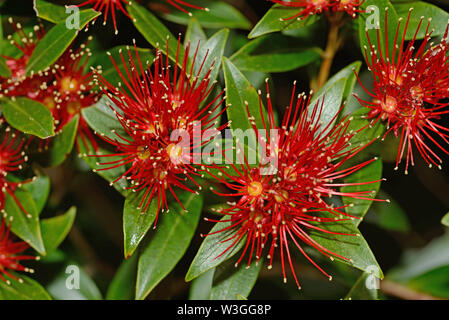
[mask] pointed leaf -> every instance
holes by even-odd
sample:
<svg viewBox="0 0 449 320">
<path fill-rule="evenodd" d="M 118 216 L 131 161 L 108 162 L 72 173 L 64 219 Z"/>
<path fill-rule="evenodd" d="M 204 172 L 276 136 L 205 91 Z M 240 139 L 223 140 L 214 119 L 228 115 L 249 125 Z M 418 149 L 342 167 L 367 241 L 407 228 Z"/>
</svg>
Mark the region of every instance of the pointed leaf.
<svg viewBox="0 0 449 320">
<path fill-rule="evenodd" d="M 47 138 L 54 135 L 54 121 L 51 112 L 41 103 L 22 97 L 12 100 L 2 100 L 1 103 L 2 112 L 7 122 L 13 127 L 25 133 L 31 134 L 41 138 Z"/>
<path fill-rule="evenodd" d="M 202 197 L 193 193 L 185 193 L 179 194 L 179 199 L 187 211 L 184 211 L 181 206 L 177 203 L 170 205 L 170 211 L 162 214 L 160 223 L 157 227 L 156 231 L 148 245 L 141 254 L 139 259 L 136 290 L 136 299 L 144 299 L 157 285 L 160 281 L 168 275 L 185 253 L 195 232 L 200 216 L 203 201 Z"/>
<path fill-rule="evenodd" d="M 79 115 L 76 115 L 71 121 L 66 124 L 60 132 L 56 135 L 53 141 L 53 144 L 50 150 L 49 159 L 49 166 L 56 166 L 60 164 L 64 161 L 66 157 L 71 151 L 73 147 L 75 140 L 76 135 L 78 131 Z"/>
<path fill-rule="evenodd" d="M 71 207 L 65 214 L 51 218 L 41 220 L 40 225 L 41 223 L 42 236 L 43 240 L 47 253 L 54 251 L 63 241 L 66 237 L 70 231 L 74 222 L 76 214 L 76 207 Z"/>
<path fill-rule="evenodd" d="M 51 300 L 50 296 L 47 292 L 39 283 L 32 279 L 22 274 L 12 273 L 18 278 L 22 279 L 22 282 L 12 279 L 7 279 L 10 281 L 10 285 L 0 280 L 0 300 Z"/>
<path fill-rule="evenodd" d="M 106 298 L 108 300 L 133 300 L 135 297 L 135 288 L 136 282 L 137 270 L 138 254 L 132 256 L 128 259 L 123 261 L 111 282 L 107 291 Z"/>
<path fill-rule="evenodd" d="M 37 212 L 40 214 L 45 206 L 50 192 L 50 180 L 47 176 L 39 175 L 32 181 L 28 183 L 24 184 L 22 188 L 30 193 L 36 205 Z"/>
</svg>

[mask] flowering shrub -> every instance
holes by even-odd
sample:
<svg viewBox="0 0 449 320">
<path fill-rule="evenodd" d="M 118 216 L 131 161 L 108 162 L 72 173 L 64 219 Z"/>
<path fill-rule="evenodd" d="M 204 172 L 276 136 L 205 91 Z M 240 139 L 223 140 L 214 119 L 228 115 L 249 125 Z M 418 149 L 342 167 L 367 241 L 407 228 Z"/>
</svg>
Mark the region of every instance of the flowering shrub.
<svg viewBox="0 0 449 320">
<path fill-rule="evenodd" d="M 448 237 L 445 228 L 449 226 L 447 173 L 443 165 L 449 154 L 449 14 L 441 7 L 423 1 L 355 0 L 157 0 L 19 1 L 5 0 L 0 1 L 3 40 L 0 44 L 0 298 L 5 299 L 183 299 L 311 298 L 328 299 L 449 298 Z"/>
</svg>

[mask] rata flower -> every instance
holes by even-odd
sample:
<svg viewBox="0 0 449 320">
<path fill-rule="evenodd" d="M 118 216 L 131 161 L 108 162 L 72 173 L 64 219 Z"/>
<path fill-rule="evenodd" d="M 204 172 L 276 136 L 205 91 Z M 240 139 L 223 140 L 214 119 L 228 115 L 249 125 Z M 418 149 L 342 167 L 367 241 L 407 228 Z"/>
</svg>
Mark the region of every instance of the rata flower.
<svg viewBox="0 0 449 320">
<path fill-rule="evenodd" d="M 98 157 L 118 157 L 118 160 L 103 162 L 101 170 L 107 170 L 123 166 L 127 169 L 112 184 L 123 178 L 130 180 L 132 191 L 144 193 L 139 208 L 147 209 L 151 199 L 158 197 L 158 209 L 162 207 L 167 208 L 166 190 L 168 190 L 179 203 L 174 187 L 195 193 L 184 181 L 189 180 L 199 188 L 193 176 L 200 175 L 194 165 L 194 158 L 198 148 L 212 138 L 211 128 L 215 126 L 218 118 L 223 110 L 216 115 L 212 115 L 222 104 L 222 93 L 211 102 L 200 108 L 213 88 L 210 79 L 211 66 L 204 65 L 206 60 L 192 62 L 191 70 L 199 63 L 198 72 L 188 71 L 189 46 L 187 48 L 181 64 L 178 60 L 181 44 L 178 40 L 176 65 L 171 67 L 167 56 L 166 60 L 158 48 L 153 65 L 144 66 L 135 47 L 136 60 L 128 49 L 128 66 L 122 52 L 120 52 L 125 72 L 121 72 L 115 61 L 110 57 L 122 80 L 122 87 L 116 88 L 98 74 L 98 81 L 103 91 L 111 100 L 111 105 L 123 130 L 114 130 L 115 137 L 101 136 L 104 140 L 116 148 L 116 153 L 109 155 L 98 155 Z M 202 70 L 210 67 L 203 77 L 199 78 Z M 223 125 L 218 130 L 227 126 Z"/>
<path fill-rule="evenodd" d="M 88 140 L 93 148 L 97 150 L 97 143 L 82 114 L 81 110 L 94 104 L 98 101 L 99 94 L 95 89 L 95 84 L 93 80 L 94 71 L 88 70 L 87 66 L 89 58 L 91 54 L 85 43 L 75 50 L 73 44 L 68 48 L 51 68 L 51 78 L 46 82 L 41 85 L 41 90 L 35 99 L 45 105 L 52 113 L 55 120 L 56 132 L 61 131 L 65 126 L 69 122 L 77 115 L 79 116 L 78 135 L 88 150 L 89 148 Z M 76 142 L 79 150 L 78 141 Z"/>
<path fill-rule="evenodd" d="M 10 280 L 6 279 L 5 276 L 17 281 L 22 282 L 22 279 L 21 279 L 9 271 L 20 271 L 32 273 L 35 270 L 22 266 L 19 261 L 28 260 L 39 260 L 39 257 L 24 255 L 21 253 L 30 246 L 25 242 L 21 241 L 15 242 L 11 239 L 10 226 L 6 225 L 5 219 L 2 219 L 2 222 L 0 226 L 0 279 L 10 285 Z"/>
<path fill-rule="evenodd" d="M 358 12 L 365 12 L 359 8 L 365 0 L 288 0 L 271 0 L 271 1 L 280 5 L 292 8 L 298 8 L 298 12 L 285 20 L 288 20 L 296 18 L 300 19 L 304 19 L 311 15 L 314 15 L 332 11 L 337 12 L 346 12 L 354 18 Z"/>
<path fill-rule="evenodd" d="M 0 185 L 1 189 L 0 196 L 0 211 L 4 211 L 5 204 L 7 195 L 11 196 L 22 211 L 29 217 L 31 217 L 26 211 L 14 193 L 16 189 L 24 183 L 31 181 L 17 182 L 10 181 L 8 178 L 8 173 L 16 172 L 22 169 L 22 164 L 28 160 L 28 158 L 22 150 L 24 144 L 24 140 L 19 141 L 18 135 L 15 133 L 11 133 L 10 127 L 7 127 L 2 141 L 0 145 Z"/>
<path fill-rule="evenodd" d="M 6 96 L 10 97 L 17 96 L 26 96 L 30 98 L 35 98 L 41 89 L 42 79 L 35 77 L 26 77 L 26 66 L 37 44 L 44 35 L 45 33 L 42 27 L 38 25 L 34 26 L 34 32 L 26 33 L 23 29 L 20 23 L 14 23 L 11 17 L 9 18 L 9 22 L 14 29 L 17 40 L 11 35 L 7 36 L 10 43 L 16 47 L 21 53 L 19 57 L 13 57 L 2 55 L 11 73 L 10 78 L 4 78 L 0 77 L 0 96 Z"/>
<path fill-rule="evenodd" d="M 298 96 L 295 103 L 294 86 L 291 102 L 279 127 L 275 123 L 272 104 L 267 83 L 268 119 L 263 121 L 264 137 L 254 128 L 260 145 L 277 158 L 277 168 L 267 171 L 263 160 L 256 166 L 249 164 L 246 158 L 241 165 L 230 164 L 231 171 L 221 166 L 216 166 L 220 173 L 208 172 L 217 180 L 234 192 L 228 193 L 215 192 L 220 195 L 238 197 L 237 201 L 228 203 L 229 207 L 219 211 L 230 218 L 221 221 L 230 225 L 217 232 L 236 231 L 224 241 L 230 244 L 221 255 L 235 247 L 241 241 L 245 241 L 238 263 L 249 253 L 248 266 L 250 266 L 254 252 L 258 263 L 264 249 L 268 245 L 269 268 L 271 268 L 276 248 L 279 248 L 284 279 L 286 281 L 285 265 L 287 261 L 299 288 L 291 253 L 292 243 L 308 260 L 328 277 L 332 278 L 312 260 L 302 247 L 306 245 L 311 246 L 329 258 L 337 257 L 345 260 L 349 259 L 327 249 L 314 239 L 310 232 L 344 235 L 352 235 L 333 231 L 329 225 L 357 218 L 348 214 L 344 210 L 348 205 L 337 207 L 324 200 L 335 196 L 340 196 L 352 199 L 372 199 L 372 191 L 344 192 L 338 189 L 345 186 L 368 185 L 379 181 L 348 183 L 341 180 L 377 159 L 373 159 L 354 165 L 347 165 L 348 161 L 356 155 L 368 145 L 353 147 L 349 141 L 361 130 L 354 132 L 348 130 L 350 119 L 347 115 L 342 121 L 332 126 L 338 114 L 325 126 L 320 121 L 324 101 L 311 105 L 309 99 L 303 94 Z M 263 107 L 261 103 L 260 108 L 261 115 Z"/>
<path fill-rule="evenodd" d="M 392 45 L 392 52 L 375 50 L 367 33 L 371 49 L 365 48 L 365 54 L 367 63 L 374 76 L 374 82 L 372 91 L 365 88 L 359 79 L 360 84 L 371 97 L 368 101 L 358 98 L 362 105 L 371 109 L 367 116 L 374 123 L 380 120 L 386 123 L 388 129 L 385 134 L 393 132 L 396 137 L 400 137 L 400 144 L 397 155 L 396 168 L 404 157 L 406 161 L 405 173 L 408 173 L 409 164 L 414 165 L 413 145 L 417 149 L 425 161 L 431 166 L 441 167 L 442 160 L 431 147 L 435 146 L 445 153 L 449 154 L 443 144 L 448 144 L 449 129 L 438 123 L 441 117 L 449 112 L 448 103 L 444 100 L 449 97 L 449 69 L 447 35 L 447 29 L 444 38 L 439 45 L 429 44 L 431 34 L 428 23 L 424 39 L 418 44 L 416 38 L 421 27 L 423 19 L 422 18 L 411 41 L 406 44 L 404 40 L 398 40 L 400 35 L 405 38 L 412 10 L 410 10 L 403 33 L 400 33 L 401 21 L 398 22 L 395 41 Z M 380 40 L 381 36 L 378 29 L 378 47 L 380 48 Z M 385 28 L 385 40 L 387 36 L 387 28 Z M 385 18 L 387 22 L 387 12 Z"/>
<path fill-rule="evenodd" d="M 87 6 L 87 5 L 91 6 L 94 10 L 102 12 L 104 16 L 103 24 L 106 25 L 108 17 L 110 14 L 114 25 L 115 34 L 118 34 L 118 31 L 116 17 L 118 10 L 122 13 L 130 19 L 131 19 L 130 15 L 126 10 L 126 5 L 132 5 L 132 2 L 127 0 L 88 0 L 76 6 L 80 7 Z M 166 0 L 166 2 L 185 13 L 192 15 L 191 13 L 187 11 L 184 7 L 185 7 L 208 11 L 209 9 L 194 5 L 182 0 Z"/>
</svg>

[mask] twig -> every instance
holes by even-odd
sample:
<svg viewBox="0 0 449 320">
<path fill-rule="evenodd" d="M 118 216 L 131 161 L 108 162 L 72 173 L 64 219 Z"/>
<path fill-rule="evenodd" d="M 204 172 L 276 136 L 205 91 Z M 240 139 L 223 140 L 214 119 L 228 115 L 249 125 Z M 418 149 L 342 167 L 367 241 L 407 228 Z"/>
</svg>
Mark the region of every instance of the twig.
<svg viewBox="0 0 449 320">
<path fill-rule="evenodd" d="M 427 294 L 415 291 L 403 285 L 387 280 L 381 280 L 380 283 L 380 288 L 385 294 L 406 300 L 441 300 L 441 299 Z"/>
</svg>

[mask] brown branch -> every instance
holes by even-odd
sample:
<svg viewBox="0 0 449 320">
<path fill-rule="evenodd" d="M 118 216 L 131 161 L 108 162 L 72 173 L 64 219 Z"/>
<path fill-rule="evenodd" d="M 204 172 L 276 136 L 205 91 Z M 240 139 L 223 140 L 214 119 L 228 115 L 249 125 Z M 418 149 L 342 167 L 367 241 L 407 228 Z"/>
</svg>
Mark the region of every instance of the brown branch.
<svg viewBox="0 0 449 320">
<path fill-rule="evenodd" d="M 391 296 L 399 298 L 405 300 L 441 300 L 440 298 L 434 297 L 425 293 L 418 292 L 411 289 L 401 284 L 396 283 L 388 280 L 381 280 L 380 283 L 380 290 L 384 293 Z"/>
</svg>

